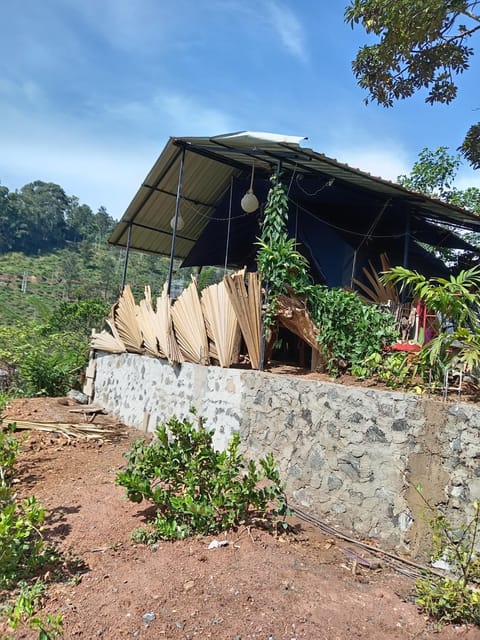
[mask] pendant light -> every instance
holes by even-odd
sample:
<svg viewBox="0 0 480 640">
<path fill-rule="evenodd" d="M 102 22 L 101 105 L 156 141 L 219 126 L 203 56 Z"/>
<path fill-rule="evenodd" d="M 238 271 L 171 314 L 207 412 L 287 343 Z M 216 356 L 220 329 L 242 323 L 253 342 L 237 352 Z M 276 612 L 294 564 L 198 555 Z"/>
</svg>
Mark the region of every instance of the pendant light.
<svg viewBox="0 0 480 640">
<path fill-rule="evenodd" d="M 241 201 L 241 208 L 247 213 L 252 213 L 256 211 L 259 207 L 259 203 L 258 199 L 253 192 L 253 183 L 255 166 L 253 162 L 252 171 L 250 184 L 249 188 L 243 197 Z"/>
<path fill-rule="evenodd" d="M 178 217 L 177 224 L 177 231 L 181 230 L 184 226 L 184 221 L 180 214 Z M 173 216 L 170 221 L 170 225 L 173 230 L 175 227 L 175 216 Z"/>
</svg>

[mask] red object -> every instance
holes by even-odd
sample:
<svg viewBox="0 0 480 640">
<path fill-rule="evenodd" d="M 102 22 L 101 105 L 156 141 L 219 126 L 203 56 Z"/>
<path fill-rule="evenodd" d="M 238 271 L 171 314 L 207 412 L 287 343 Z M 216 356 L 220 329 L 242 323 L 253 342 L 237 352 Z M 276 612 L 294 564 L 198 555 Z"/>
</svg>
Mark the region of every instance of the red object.
<svg viewBox="0 0 480 640">
<path fill-rule="evenodd" d="M 388 346 L 386 350 L 395 351 L 412 352 L 416 352 L 420 351 L 421 347 L 417 344 L 399 343 L 395 343 L 395 344 Z"/>
</svg>

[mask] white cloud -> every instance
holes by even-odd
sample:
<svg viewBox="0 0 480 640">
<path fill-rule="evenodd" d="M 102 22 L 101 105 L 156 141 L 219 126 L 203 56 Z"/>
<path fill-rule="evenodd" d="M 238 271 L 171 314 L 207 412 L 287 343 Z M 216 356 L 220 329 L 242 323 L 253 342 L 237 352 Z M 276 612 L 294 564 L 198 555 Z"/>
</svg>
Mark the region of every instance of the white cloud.
<svg viewBox="0 0 480 640">
<path fill-rule="evenodd" d="M 179 135 L 185 136 L 192 135 L 215 135 L 219 133 L 235 130 L 235 119 L 233 116 L 213 107 L 205 106 L 191 98 L 180 94 L 171 94 L 157 99 L 169 120 L 171 131 L 176 132 L 184 132 Z"/>
<path fill-rule="evenodd" d="M 13 190 L 37 179 L 60 184 L 69 195 L 76 195 L 83 202 L 96 209 L 103 204 L 114 217 L 120 217 L 130 202 L 159 152 L 159 147 L 138 145 L 133 149 L 116 148 L 99 142 L 71 137 L 64 131 L 64 137 L 57 136 L 53 139 L 46 135 L 44 140 L 40 138 L 21 141 L 12 139 L 2 141 L 2 157 L 0 161 L 0 173 L 2 184 Z"/>
<path fill-rule="evenodd" d="M 143 0 L 139 2 L 133 2 L 129 0 L 103 0 L 99 2 L 79 2 L 75 0 L 70 0 L 70 6 L 86 23 L 91 30 L 98 34 L 113 47 L 121 50 L 136 51 L 147 48 L 157 48 L 164 44 L 164 40 L 171 37 L 176 31 L 176 24 L 180 20 L 181 12 L 176 11 L 175 5 L 157 2 L 157 0 Z"/>
<path fill-rule="evenodd" d="M 397 177 L 402 174 L 408 173 L 410 169 L 407 154 L 404 150 L 394 145 L 387 147 L 383 144 L 380 148 L 372 145 L 367 145 L 339 148 L 333 149 L 332 153 L 326 155 L 333 155 L 340 162 L 346 163 L 350 166 L 372 174 L 373 176 L 396 182 Z"/>
<path fill-rule="evenodd" d="M 302 26 L 299 20 L 292 10 L 281 4 L 275 0 L 271 0 L 267 6 L 269 22 L 280 38 L 283 44 L 290 53 L 301 60 L 305 62 L 308 58 L 306 47 L 306 37 Z"/>
</svg>

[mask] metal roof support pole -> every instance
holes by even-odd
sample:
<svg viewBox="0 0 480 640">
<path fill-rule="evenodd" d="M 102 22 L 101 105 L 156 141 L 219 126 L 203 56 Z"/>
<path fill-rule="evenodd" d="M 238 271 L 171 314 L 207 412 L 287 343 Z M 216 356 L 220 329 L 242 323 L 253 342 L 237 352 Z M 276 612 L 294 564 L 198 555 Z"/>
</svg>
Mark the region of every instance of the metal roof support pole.
<svg viewBox="0 0 480 640">
<path fill-rule="evenodd" d="M 410 237 L 411 227 L 410 212 L 408 209 L 406 213 L 405 233 L 404 240 L 403 263 L 403 268 L 408 268 L 409 262 L 409 251 Z"/>
<path fill-rule="evenodd" d="M 171 250 L 169 267 L 167 285 L 167 295 L 170 295 L 173 270 L 173 265 L 177 232 L 177 228 L 180 209 L 180 205 L 182 186 L 185 157 L 185 148 L 183 145 L 180 163 L 179 173 L 176 198 L 174 222 L 171 246 Z"/>
<path fill-rule="evenodd" d="M 411 219 L 410 210 L 406 210 L 405 231 L 404 241 L 403 260 L 403 267 L 407 269 L 409 264 L 409 247 L 410 241 L 411 223 Z M 400 300 L 403 304 L 406 302 L 408 294 L 406 289 L 404 288 L 402 292 Z"/>
<path fill-rule="evenodd" d="M 224 275 L 226 274 L 228 265 L 229 245 L 230 241 L 231 223 L 232 204 L 233 192 L 233 175 L 230 181 L 230 195 L 229 200 L 228 223 L 227 228 L 226 247 L 225 254 L 224 271 Z"/>
<path fill-rule="evenodd" d="M 123 275 L 122 280 L 122 291 L 124 290 L 126 283 L 127 271 L 129 255 L 130 248 L 131 242 L 132 226 L 132 222 L 129 222 L 128 226 L 128 230 L 126 250 L 124 265 Z"/>
</svg>

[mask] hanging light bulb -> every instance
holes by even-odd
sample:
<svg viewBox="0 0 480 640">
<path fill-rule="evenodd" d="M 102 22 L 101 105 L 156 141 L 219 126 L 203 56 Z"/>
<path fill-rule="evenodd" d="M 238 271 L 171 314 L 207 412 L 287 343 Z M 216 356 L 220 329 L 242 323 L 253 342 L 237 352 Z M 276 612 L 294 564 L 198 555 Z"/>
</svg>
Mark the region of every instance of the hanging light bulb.
<svg viewBox="0 0 480 640">
<path fill-rule="evenodd" d="M 177 224 L 177 231 L 181 230 L 184 226 L 184 221 L 180 214 L 178 217 Z M 170 225 L 173 230 L 175 227 L 175 216 L 173 216 L 170 221 Z"/>
<path fill-rule="evenodd" d="M 240 204 L 242 209 L 247 213 L 252 213 L 256 211 L 259 207 L 259 203 L 258 199 L 253 192 L 254 169 L 256 169 L 253 162 L 252 170 L 251 179 L 249 188 L 243 197 Z"/>
</svg>

